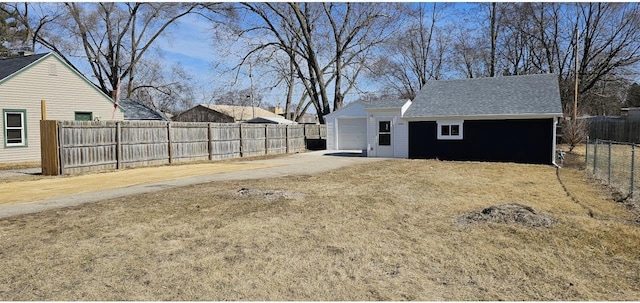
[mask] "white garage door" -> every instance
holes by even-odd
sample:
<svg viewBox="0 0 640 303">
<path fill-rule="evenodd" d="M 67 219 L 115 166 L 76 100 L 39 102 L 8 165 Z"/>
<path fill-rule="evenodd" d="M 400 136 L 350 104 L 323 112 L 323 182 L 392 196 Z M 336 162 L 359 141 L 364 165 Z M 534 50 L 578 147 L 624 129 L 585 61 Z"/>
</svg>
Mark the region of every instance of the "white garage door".
<svg viewBox="0 0 640 303">
<path fill-rule="evenodd" d="M 338 129 L 338 150 L 361 150 L 366 149 L 367 142 L 366 141 L 366 135 L 367 131 L 366 118 L 346 118 L 342 119 L 337 119 Z"/>
</svg>

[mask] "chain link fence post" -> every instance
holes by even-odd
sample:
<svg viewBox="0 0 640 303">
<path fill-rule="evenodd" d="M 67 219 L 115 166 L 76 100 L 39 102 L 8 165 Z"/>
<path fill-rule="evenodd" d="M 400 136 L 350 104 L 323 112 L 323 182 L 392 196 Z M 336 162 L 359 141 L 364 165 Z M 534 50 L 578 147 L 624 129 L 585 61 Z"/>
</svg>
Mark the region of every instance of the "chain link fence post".
<svg viewBox="0 0 640 303">
<path fill-rule="evenodd" d="M 608 183 L 610 186 L 611 182 L 611 177 L 612 173 L 611 164 L 612 157 L 611 156 L 611 150 L 612 144 L 610 140 L 608 143 L 608 179 Z"/>
<path fill-rule="evenodd" d="M 634 192 L 634 184 L 635 164 L 635 144 L 632 145 L 631 159 L 631 163 L 630 182 L 630 196 L 633 200 Z"/>
<path fill-rule="evenodd" d="M 585 160 L 585 169 L 588 170 L 589 156 L 589 136 L 587 136 L 586 139 L 586 143 Z"/>
<path fill-rule="evenodd" d="M 598 143 L 598 139 L 596 139 L 594 143 L 595 144 L 594 149 L 594 159 L 593 170 L 593 174 L 596 175 L 597 167 L 597 157 Z"/>
</svg>

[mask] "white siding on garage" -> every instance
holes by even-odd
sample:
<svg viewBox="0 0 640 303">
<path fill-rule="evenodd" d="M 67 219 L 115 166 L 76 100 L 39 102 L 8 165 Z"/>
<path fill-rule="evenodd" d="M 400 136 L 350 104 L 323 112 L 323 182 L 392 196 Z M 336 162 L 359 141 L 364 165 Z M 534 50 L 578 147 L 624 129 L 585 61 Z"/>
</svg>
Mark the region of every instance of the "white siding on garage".
<svg viewBox="0 0 640 303">
<path fill-rule="evenodd" d="M 396 117 L 396 120 L 394 134 L 394 157 L 399 158 L 408 158 L 408 121 L 403 120 L 399 117 Z"/>
<path fill-rule="evenodd" d="M 74 112 L 92 112 L 94 118 L 100 117 L 101 120 L 124 120 L 122 110 L 113 111 L 113 104 L 110 98 L 102 93 L 95 87 L 65 65 L 53 55 L 47 55 L 32 65 L 0 83 L 0 113 L 5 109 L 21 109 L 26 110 L 27 122 L 27 147 L 4 147 L 4 131 L 0 129 L 0 162 L 13 162 L 40 161 L 40 129 L 39 122 L 41 118 L 41 100 L 46 100 L 47 120 L 75 120 Z M 55 73 L 50 72 L 55 68 Z M 0 116 L 0 126 L 2 121 Z"/>
<path fill-rule="evenodd" d="M 368 138 L 368 144 L 369 148 L 368 153 L 368 157 L 377 157 L 377 152 L 376 150 L 378 137 L 378 128 L 377 124 L 379 119 L 382 118 L 392 121 L 392 142 L 394 150 L 394 158 L 408 158 L 408 122 L 401 118 L 401 109 L 397 110 L 372 110 L 367 113 L 368 115 L 372 116 L 372 119 L 368 119 L 367 126 L 369 135 Z"/>
</svg>

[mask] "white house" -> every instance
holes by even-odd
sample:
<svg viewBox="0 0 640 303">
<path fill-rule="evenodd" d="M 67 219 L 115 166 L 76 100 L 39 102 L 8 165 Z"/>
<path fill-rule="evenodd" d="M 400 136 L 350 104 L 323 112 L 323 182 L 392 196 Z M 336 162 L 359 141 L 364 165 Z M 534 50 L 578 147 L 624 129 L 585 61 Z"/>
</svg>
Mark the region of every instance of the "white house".
<svg viewBox="0 0 640 303">
<path fill-rule="evenodd" d="M 67 64 L 54 53 L 45 53 L 14 58 L 0 59 L 0 110 L 2 114 L 2 130 L 0 134 L 0 162 L 33 162 L 40 161 L 40 129 L 39 122 L 43 114 L 42 109 L 42 99 L 46 102 L 46 120 L 123 120 L 123 110 L 115 108 L 112 99 L 105 94 L 81 74 Z"/>
</svg>

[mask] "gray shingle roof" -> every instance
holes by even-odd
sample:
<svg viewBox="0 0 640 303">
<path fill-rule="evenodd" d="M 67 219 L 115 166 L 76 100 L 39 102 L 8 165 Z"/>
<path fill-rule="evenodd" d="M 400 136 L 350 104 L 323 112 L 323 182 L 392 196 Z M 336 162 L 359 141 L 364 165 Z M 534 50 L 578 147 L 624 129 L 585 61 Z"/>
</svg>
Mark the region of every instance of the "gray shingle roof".
<svg viewBox="0 0 640 303">
<path fill-rule="evenodd" d="M 124 110 L 124 116 L 125 120 L 151 120 L 170 121 L 165 115 L 148 106 L 137 100 L 131 99 L 122 99 L 118 101 L 119 106 Z"/>
<path fill-rule="evenodd" d="M 562 115 L 562 110 L 559 89 L 558 76 L 554 74 L 540 74 L 536 75 L 512 76 L 489 78 L 483 78 L 456 80 L 441 80 L 428 82 L 417 95 L 404 117 L 431 117 L 464 116 L 516 115 L 537 114 L 553 114 Z"/>
<path fill-rule="evenodd" d="M 389 99 L 387 100 L 382 100 L 370 102 L 363 102 L 363 103 L 367 109 L 381 109 L 396 108 L 400 108 L 409 100 L 401 99 Z"/>
<path fill-rule="evenodd" d="M 27 56 L 11 58 L 0 59 L 0 81 L 9 76 L 15 73 L 34 62 L 45 56 L 50 53 L 44 53 L 42 54 L 36 54 Z"/>
</svg>

